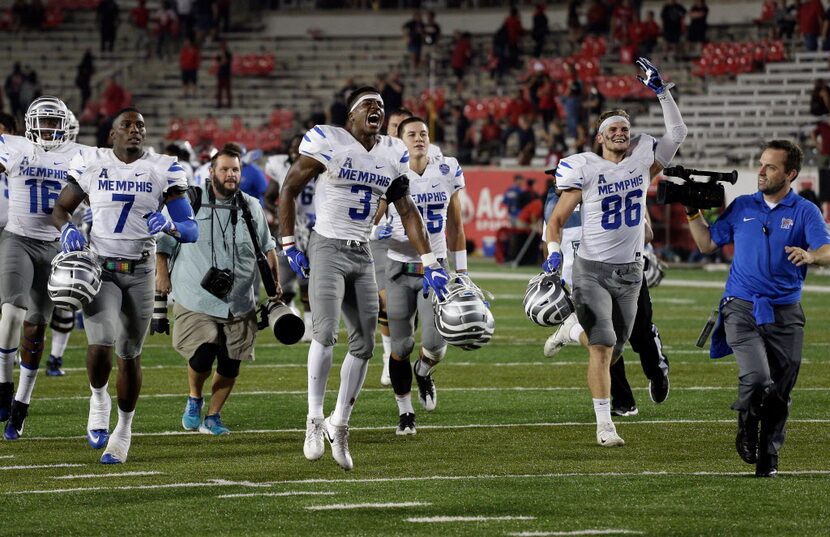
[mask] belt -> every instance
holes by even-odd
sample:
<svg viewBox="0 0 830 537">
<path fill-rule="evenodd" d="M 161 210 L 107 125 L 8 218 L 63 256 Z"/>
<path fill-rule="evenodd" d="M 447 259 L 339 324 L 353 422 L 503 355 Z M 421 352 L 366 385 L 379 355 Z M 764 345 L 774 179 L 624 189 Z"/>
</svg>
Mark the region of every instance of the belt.
<svg viewBox="0 0 830 537">
<path fill-rule="evenodd" d="M 336 239 L 344 245 L 350 248 L 359 248 L 365 246 L 368 242 L 349 239 Z"/>
<path fill-rule="evenodd" d="M 141 259 L 133 259 L 113 257 L 105 257 L 99 258 L 103 269 L 115 273 L 132 274 L 135 266 L 141 265 L 150 259 L 150 251 L 143 251 Z"/>
<path fill-rule="evenodd" d="M 417 276 L 423 276 L 425 272 L 424 266 L 422 263 L 412 262 L 400 262 L 403 267 L 402 274 L 406 275 Z M 438 262 L 443 265 L 444 259 L 438 259 Z"/>
</svg>

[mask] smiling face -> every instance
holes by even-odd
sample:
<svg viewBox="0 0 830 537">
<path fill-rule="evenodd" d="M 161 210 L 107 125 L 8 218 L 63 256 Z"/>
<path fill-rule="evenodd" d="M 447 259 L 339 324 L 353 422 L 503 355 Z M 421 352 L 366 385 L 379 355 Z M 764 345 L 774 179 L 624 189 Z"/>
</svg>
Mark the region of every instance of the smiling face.
<svg viewBox="0 0 830 537">
<path fill-rule="evenodd" d="M 383 102 L 378 98 L 363 98 L 349 115 L 353 131 L 359 134 L 378 134 L 384 121 L 385 115 L 384 116 Z M 362 99 L 363 95 L 357 98 Z"/>
<path fill-rule="evenodd" d="M 420 121 L 413 121 L 404 125 L 403 131 L 401 134 L 401 138 L 413 159 L 418 159 L 426 156 L 428 151 L 429 143 L 429 135 L 427 125 Z"/>
<path fill-rule="evenodd" d="M 628 149 L 630 145 L 630 127 L 626 122 L 620 121 L 609 125 L 601 132 L 597 134 L 597 141 L 602 147 L 603 153 L 608 152 L 614 154 L 624 154 Z"/>
<path fill-rule="evenodd" d="M 796 177 L 798 171 L 794 170 L 786 171 L 787 152 L 782 149 L 775 149 L 769 148 L 764 150 L 759 160 L 760 166 L 758 173 L 758 190 L 771 199 L 778 198 L 782 198 L 789 190 L 791 181 Z"/>
<path fill-rule="evenodd" d="M 143 146 L 146 135 L 146 129 L 144 120 L 142 114 L 134 111 L 127 111 L 116 117 L 109 137 L 116 152 L 124 151 L 128 153 L 139 153 L 143 152 Z"/>
</svg>

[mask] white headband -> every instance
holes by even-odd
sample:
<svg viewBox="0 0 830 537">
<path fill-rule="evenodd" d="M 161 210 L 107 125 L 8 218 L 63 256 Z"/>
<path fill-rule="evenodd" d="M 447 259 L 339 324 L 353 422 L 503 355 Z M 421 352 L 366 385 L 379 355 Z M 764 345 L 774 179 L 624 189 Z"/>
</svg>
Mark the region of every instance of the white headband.
<svg viewBox="0 0 830 537">
<path fill-rule="evenodd" d="M 626 124 L 626 126 L 630 128 L 631 125 L 629 120 L 623 116 L 618 115 L 614 115 L 605 119 L 600 125 L 597 132 L 601 133 L 610 125 L 614 123 L 622 122 Z"/>
<path fill-rule="evenodd" d="M 354 111 L 360 103 L 366 100 L 375 100 L 380 101 L 382 107 L 384 105 L 383 100 L 380 94 L 376 93 L 366 93 L 357 99 L 353 104 L 350 110 L 350 113 Z"/>
</svg>

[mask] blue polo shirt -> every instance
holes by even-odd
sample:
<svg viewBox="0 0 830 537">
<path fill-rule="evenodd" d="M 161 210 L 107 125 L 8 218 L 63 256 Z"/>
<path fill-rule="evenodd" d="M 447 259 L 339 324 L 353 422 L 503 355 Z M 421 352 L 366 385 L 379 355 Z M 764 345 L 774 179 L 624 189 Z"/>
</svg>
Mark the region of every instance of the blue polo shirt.
<svg viewBox="0 0 830 537">
<path fill-rule="evenodd" d="M 816 205 L 791 191 L 772 209 L 765 203 L 762 192 L 737 197 L 710 228 L 712 240 L 719 246 L 734 242 L 735 252 L 724 293 L 724 297 L 734 297 L 753 302 L 760 298 L 768 299 L 772 304 L 792 304 L 799 301 L 808 266 L 796 267 L 787 257 L 785 246 L 796 246 L 806 250 L 815 250 L 830 242 L 830 235 L 820 212 Z"/>
</svg>

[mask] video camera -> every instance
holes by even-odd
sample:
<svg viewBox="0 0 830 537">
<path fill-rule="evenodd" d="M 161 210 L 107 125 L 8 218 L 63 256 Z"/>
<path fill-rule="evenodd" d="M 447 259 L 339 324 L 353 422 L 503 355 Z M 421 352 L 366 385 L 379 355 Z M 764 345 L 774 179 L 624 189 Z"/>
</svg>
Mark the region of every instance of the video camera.
<svg viewBox="0 0 830 537">
<path fill-rule="evenodd" d="M 723 205 L 725 198 L 725 189 L 717 182 L 727 182 L 735 185 L 739 176 L 736 170 L 729 172 L 720 172 L 686 169 L 681 166 L 675 166 L 663 169 L 664 176 L 682 178 L 685 182 L 680 184 L 669 181 L 659 181 L 656 198 L 658 204 L 680 203 L 688 207 L 699 209 L 706 209 L 719 207 Z M 700 176 L 710 178 L 705 182 L 692 180 L 692 176 Z"/>
</svg>

